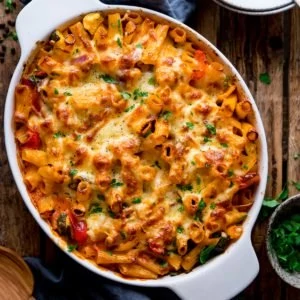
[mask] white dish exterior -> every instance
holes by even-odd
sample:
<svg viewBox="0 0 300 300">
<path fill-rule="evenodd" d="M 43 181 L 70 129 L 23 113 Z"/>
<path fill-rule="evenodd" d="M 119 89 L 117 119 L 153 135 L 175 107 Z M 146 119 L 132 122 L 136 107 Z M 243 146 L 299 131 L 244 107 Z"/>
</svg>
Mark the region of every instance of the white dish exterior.
<svg viewBox="0 0 300 300">
<path fill-rule="evenodd" d="M 6 100 L 5 113 L 5 140 L 8 158 L 15 181 L 27 207 L 40 226 L 54 242 L 76 261 L 88 269 L 106 278 L 127 284 L 148 287 L 166 287 L 171 289 L 183 299 L 194 300 L 199 299 L 222 300 L 231 298 L 247 286 L 256 276 L 259 270 L 259 265 L 251 241 L 251 231 L 260 210 L 266 186 L 268 166 L 267 147 L 264 129 L 257 107 L 246 85 L 239 74 L 227 59 L 210 42 L 193 30 L 176 20 L 151 10 L 128 6 L 107 6 L 96 0 L 34 0 L 24 8 L 17 18 L 16 27 L 22 51 L 20 59 L 11 81 Z M 99 268 L 91 262 L 66 251 L 66 245 L 62 243 L 60 238 L 54 234 L 49 226 L 40 216 L 28 195 L 17 160 L 17 153 L 13 125 L 14 101 L 14 90 L 20 79 L 24 65 L 35 46 L 37 41 L 46 39 L 54 29 L 80 15 L 93 11 L 105 11 L 114 8 L 136 11 L 140 11 L 157 16 L 180 26 L 191 33 L 217 53 L 219 57 L 231 70 L 238 80 L 247 97 L 252 104 L 257 120 L 256 127 L 259 133 L 260 145 L 260 158 L 259 171 L 261 179 L 255 195 L 255 201 L 244 224 L 244 232 L 240 239 L 228 248 L 226 252 L 202 266 L 198 267 L 189 273 L 171 277 L 167 276 L 159 279 L 146 281 L 125 279 L 111 272 Z"/>
<path fill-rule="evenodd" d="M 293 0 L 267 0 L 263 1 L 259 0 L 251 0 L 253 1 L 245 0 L 217 0 L 214 2 L 216 2 L 230 9 L 242 12 L 246 11 L 253 14 L 262 14 L 267 12 L 272 13 L 278 12 L 294 6 L 295 4 Z"/>
<path fill-rule="evenodd" d="M 223 7 L 233 11 L 236 12 L 249 15 L 269 15 L 279 13 L 290 9 L 294 7 L 295 5 L 294 1 L 284 0 L 280 1 L 280 4 L 277 0 L 275 4 L 271 1 L 273 0 L 265 2 L 259 1 L 256 4 L 257 0 L 254 4 L 252 2 L 246 1 L 232 0 L 234 1 L 228 0 L 214 0 L 216 3 Z M 248 5 L 251 4 L 251 6 Z"/>
</svg>

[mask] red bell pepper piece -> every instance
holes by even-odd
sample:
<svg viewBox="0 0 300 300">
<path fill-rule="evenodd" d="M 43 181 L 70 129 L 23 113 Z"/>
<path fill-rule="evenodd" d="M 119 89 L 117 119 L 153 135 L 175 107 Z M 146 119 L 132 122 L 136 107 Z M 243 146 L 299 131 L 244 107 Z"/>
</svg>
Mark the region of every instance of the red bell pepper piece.
<svg viewBox="0 0 300 300">
<path fill-rule="evenodd" d="M 70 220 L 72 231 L 72 237 L 79 245 L 85 243 L 87 239 L 87 226 L 86 221 L 80 221 L 71 213 L 68 215 L 70 216 Z"/>
<path fill-rule="evenodd" d="M 30 129 L 28 131 L 28 136 L 29 136 L 27 140 L 23 145 L 24 148 L 36 149 L 40 148 L 41 142 L 40 138 L 39 133 Z"/>
</svg>

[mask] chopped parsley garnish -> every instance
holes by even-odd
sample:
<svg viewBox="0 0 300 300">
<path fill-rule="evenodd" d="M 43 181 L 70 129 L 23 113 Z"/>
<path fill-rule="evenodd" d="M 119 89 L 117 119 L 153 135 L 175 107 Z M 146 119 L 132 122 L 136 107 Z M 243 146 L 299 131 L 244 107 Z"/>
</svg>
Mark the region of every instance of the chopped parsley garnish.
<svg viewBox="0 0 300 300">
<path fill-rule="evenodd" d="M 69 244 L 67 250 L 69 251 L 67 252 L 72 252 L 78 248 L 78 245 L 76 244 Z"/>
<path fill-rule="evenodd" d="M 132 110 L 133 108 L 134 110 L 135 105 L 134 104 L 129 107 L 125 109 L 125 112 L 128 112 Z"/>
<path fill-rule="evenodd" d="M 300 253 L 299 249 L 300 243 L 300 214 L 293 214 L 293 215 L 282 221 L 273 229 L 272 229 L 270 238 L 271 244 L 278 258 L 279 263 L 283 268 L 289 272 L 300 272 Z"/>
<path fill-rule="evenodd" d="M 190 129 L 193 129 L 194 128 L 194 124 L 191 122 L 186 122 L 186 126 Z"/>
<path fill-rule="evenodd" d="M 227 172 L 228 177 L 232 177 L 234 175 L 234 171 L 232 170 L 228 170 L 228 174 Z"/>
<path fill-rule="evenodd" d="M 224 148 L 228 148 L 228 144 L 226 143 L 221 143 L 220 145 Z"/>
<path fill-rule="evenodd" d="M 242 169 L 247 170 L 248 170 L 248 166 L 247 165 L 243 165 L 242 168 Z"/>
<path fill-rule="evenodd" d="M 226 237 L 220 237 L 220 238 L 217 244 L 215 245 L 209 245 L 204 248 L 200 253 L 199 258 L 199 263 L 202 264 L 206 263 L 211 258 L 224 252 L 226 248 L 229 243 L 230 239 Z"/>
<path fill-rule="evenodd" d="M 55 138 L 65 137 L 65 134 L 60 131 L 59 131 L 53 134 L 54 139 Z"/>
<path fill-rule="evenodd" d="M 119 33 L 121 34 L 122 32 L 121 21 L 122 20 L 118 19 L 118 23 L 117 24 Z"/>
<path fill-rule="evenodd" d="M 118 82 L 118 81 L 109 75 L 105 74 L 101 75 L 100 74 L 100 78 L 104 80 L 106 83 L 117 84 Z"/>
<path fill-rule="evenodd" d="M 205 136 L 203 140 L 204 142 L 205 143 L 213 141 L 209 138 Z"/>
<path fill-rule="evenodd" d="M 156 83 L 156 81 L 154 77 L 150 77 L 152 78 L 149 78 L 148 83 L 150 85 L 155 85 Z"/>
<path fill-rule="evenodd" d="M 211 203 L 210 206 L 210 207 L 212 210 L 216 208 L 216 204 L 215 203 Z"/>
<path fill-rule="evenodd" d="M 65 91 L 67 92 L 64 92 L 64 96 L 72 96 L 72 93 L 68 92 L 70 91 Z"/>
<path fill-rule="evenodd" d="M 184 228 L 182 226 L 178 226 L 176 231 L 178 232 L 176 233 L 180 233 L 180 234 L 184 232 Z"/>
<path fill-rule="evenodd" d="M 211 245 L 207 246 L 200 252 L 199 259 L 200 264 L 203 264 L 207 262 L 211 254 L 215 247 L 215 245 Z"/>
<path fill-rule="evenodd" d="M 142 199 L 141 201 L 141 198 L 134 198 L 132 201 L 133 204 L 137 204 L 141 203 Z"/>
<path fill-rule="evenodd" d="M 146 97 L 148 96 L 148 92 L 142 91 L 139 89 L 135 89 L 133 92 L 134 100 L 136 100 L 140 97 L 143 98 L 141 97 Z"/>
<path fill-rule="evenodd" d="M 161 113 L 161 117 L 165 120 L 167 121 L 171 116 L 172 114 L 172 112 L 168 111 L 164 111 Z"/>
<path fill-rule="evenodd" d="M 75 141 L 79 141 L 81 139 L 81 135 L 76 135 L 75 140 Z"/>
<path fill-rule="evenodd" d="M 127 100 L 131 98 L 131 94 L 127 92 L 120 92 L 121 95 L 123 99 Z"/>
<path fill-rule="evenodd" d="M 206 206 L 206 204 L 202 198 L 201 200 L 198 204 L 198 212 L 202 212 L 203 210 Z"/>
<path fill-rule="evenodd" d="M 160 266 L 164 268 L 168 266 L 168 262 L 162 259 L 160 259 L 158 263 Z"/>
<path fill-rule="evenodd" d="M 89 213 L 89 215 L 94 214 L 101 213 L 102 211 L 102 207 L 99 206 L 99 204 L 95 203 L 91 205 L 88 215 Z"/>
<path fill-rule="evenodd" d="M 57 88 L 54 89 L 54 94 L 57 95 L 59 94 L 59 92 Z"/>
<path fill-rule="evenodd" d="M 182 191 L 192 191 L 193 187 L 191 184 L 185 184 L 187 185 L 180 184 L 175 185 L 178 186 L 176 187 Z"/>
<path fill-rule="evenodd" d="M 69 171 L 69 175 L 72 177 L 74 177 L 78 172 L 78 170 L 76 169 L 72 169 Z"/>
<path fill-rule="evenodd" d="M 271 214 L 275 208 L 288 198 L 288 189 L 287 185 L 285 185 L 282 191 L 274 198 L 266 197 L 263 201 L 262 207 L 259 216 L 261 220 L 262 220 L 271 215 Z"/>
<path fill-rule="evenodd" d="M 216 129 L 214 125 L 207 123 L 205 125 L 207 129 L 212 135 L 216 135 Z"/>
<path fill-rule="evenodd" d="M 111 218 L 115 218 L 116 217 L 114 212 L 110 211 L 112 210 L 107 210 L 108 213 Z"/>
<path fill-rule="evenodd" d="M 196 178 L 196 182 L 198 186 L 199 185 L 201 184 L 201 179 L 198 175 Z"/>
<path fill-rule="evenodd" d="M 138 43 L 136 46 L 136 48 L 138 48 L 142 49 L 143 47 L 141 43 Z"/>
<path fill-rule="evenodd" d="M 269 85 L 271 82 L 270 76 L 266 71 L 265 73 L 261 73 L 259 76 L 259 80 L 263 83 L 267 85 Z"/>
<path fill-rule="evenodd" d="M 119 37 L 117 39 L 117 43 L 120 48 L 122 48 L 122 43 Z"/>
<path fill-rule="evenodd" d="M 123 183 L 122 182 L 118 182 L 115 178 L 113 180 L 112 178 L 111 185 L 110 183 L 111 187 L 118 187 L 123 186 Z"/>
<path fill-rule="evenodd" d="M 195 166 L 196 165 L 195 161 L 191 161 L 191 164 Z"/>
<path fill-rule="evenodd" d="M 38 81 L 38 80 L 35 75 L 30 75 L 29 78 L 30 81 L 36 85 Z"/>
</svg>

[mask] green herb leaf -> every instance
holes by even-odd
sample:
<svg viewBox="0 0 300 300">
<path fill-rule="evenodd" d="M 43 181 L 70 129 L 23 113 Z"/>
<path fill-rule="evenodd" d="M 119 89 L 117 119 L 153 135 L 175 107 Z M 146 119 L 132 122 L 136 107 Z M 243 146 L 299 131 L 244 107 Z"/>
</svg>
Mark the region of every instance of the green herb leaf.
<svg viewBox="0 0 300 300">
<path fill-rule="evenodd" d="M 178 226 L 176 230 L 178 234 L 179 232 L 180 234 L 184 232 L 184 228 L 182 226 Z"/>
<path fill-rule="evenodd" d="M 123 186 L 123 183 L 122 182 L 118 182 L 115 178 L 113 179 L 112 179 L 111 183 L 111 187 L 114 187 L 112 188 L 117 187 Z"/>
<path fill-rule="evenodd" d="M 54 89 L 54 94 L 57 95 L 59 94 L 59 92 L 57 88 Z"/>
<path fill-rule="evenodd" d="M 198 212 L 202 212 L 203 210 L 206 206 L 206 204 L 202 198 L 201 200 L 198 204 Z"/>
<path fill-rule="evenodd" d="M 134 104 L 129 107 L 125 109 L 125 112 L 128 112 L 132 110 L 133 108 L 134 110 L 135 105 Z"/>
<path fill-rule="evenodd" d="M 90 208 L 89 211 L 88 215 L 89 214 L 90 215 L 100 213 L 102 212 L 102 207 L 99 207 L 101 206 L 97 203 L 93 203 Z"/>
<path fill-rule="evenodd" d="M 201 264 L 205 264 L 209 259 L 212 253 L 215 248 L 215 245 L 208 245 L 210 246 L 206 246 L 200 253 L 199 258 L 199 263 Z"/>
<path fill-rule="evenodd" d="M 234 175 L 234 171 L 232 170 L 228 170 L 228 174 L 227 172 L 228 177 L 232 177 Z"/>
<path fill-rule="evenodd" d="M 182 191 L 192 191 L 193 187 L 191 184 L 185 184 L 187 185 L 180 184 L 175 185 L 178 186 L 176 187 Z"/>
<path fill-rule="evenodd" d="M 11 0 L 6 0 L 5 3 L 5 8 L 9 10 L 9 12 L 12 12 L 14 10 L 13 1 Z"/>
<path fill-rule="evenodd" d="M 79 141 L 80 140 L 82 136 L 81 135 L 76 135 L 75 140 L 75 141 Z"/>
<path fill-rule="evenodd" d="M 168 111 L 164 111 L 160 114 L 163 119 L 167 121 L 172 115 L 172 112 Z"/>
<path fill-rule="evenodd" d="M 106 83 L 117 84 L 118 82 L 118 81 L 109 75 L 105 74 L 101 75 L 100 74 L 100 78 L 104 80 Z"/>
<path fill-rule="evenodd" d="M 143 47 L 141 43 L 138 43 L 136 46 L 136 48 L 138 48 L 142 49 Z"/>
<path fill-rule="evenodd" d="M 69 251 L 67 252 L 72 252 L 78 248 L 78 245 L 76 244 L 69 244 L 67 250 Z"/>
<path fill-rule="evenodd" d="M 65 134 L 60 131 L 59 131 L 53 134 L 54 139 L 55 138 L 65 137 Z"/>
<path fill-rule="evenodd" d="M 272 82 L 271 81 L 269 74 L 267 72 L 265 73 L 261 73 L 259 76 L 259 80 L 263 83 L 267 85 L 268 85 Z"/>
<path fill-rule="evenodd" d="M 128 100 L 131 98 L 131 94 L 127 92 L 122 92 L 120 93 L 123 99 Z"/>
<path fill-rule="evenodd" d="M 135 89 L 133 92 L 134 100 L 137 100 L 140 96 L 141 98 L 145 97 L 148 97 L 148 92 L 142 91 L 139 89 Z"/>
<path fill-rule="evenodd" d="M 120 48 L 122 48 L 122 43 L 119 37 L 117 39 L 117 43 Z"/>
<path fill-rule="evenodd" d="M 194 128 L 194 124 L 191 122 L 186 122 L 186 126 L 190 129 L 193 129 Z"/>
<path fill-rule="evenodd" d="M 228 144 L 226 143 L 221 143 L 220 145 L 224 148 L 228 148 Z"/>
<path fill-rule="evenodd" d="M 72 93 L 68 92 L 70 91 L 65 91 L 64 94 L 64 96 L 72 96 Z"/>
<path fill-rule="evenodd" d="M 205 125 L 207 129 L 212 135 L 216 135 L 216 129 L 214 125 L 207 123 Z"/>
<path fill-rule="evenodd" d="M 69 175 L 72 177 L 74 177 L 78 172 L 78 170 L 76 169 L 72 169 L 69 171 Z"/>
<path fill-rule="evenodd" d="M 213 211 L 216 207 L 216 204 L 215 203 L 211 203 L 210 206 L 210 207 Z"/>
<path fill-rule="evenodd" d="M 156 83 L 156 81 L 154 77 L 150 77 L 152 78 L 149 78 L 148 83 L 149 85 L 153 85 L 153 87 Z"/>
<path fill-rule="evenodd" d="M 179 212 L 183 212 L 184 210 L 184 206 L 182 205 L 180 205 L 178 209 Z"/>
<path fill-rule="evenodd" d="M 132 201 L 133 204 L 138 204 L 142 202 L 141 198 L 134 198 Z"/>
<path fill-rule="evenodd" d="M 213 141 L 209 138 L 205 136 L 203 140 L 204 142 L 205 143 Z"/>
</svg>

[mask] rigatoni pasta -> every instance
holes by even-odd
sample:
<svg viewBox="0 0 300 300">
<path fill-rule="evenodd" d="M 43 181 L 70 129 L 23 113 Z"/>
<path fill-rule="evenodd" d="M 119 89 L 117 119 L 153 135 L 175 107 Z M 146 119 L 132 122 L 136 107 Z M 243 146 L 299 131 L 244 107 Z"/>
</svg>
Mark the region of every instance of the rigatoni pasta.
<svg viewBox="0 0 300 300">
<path fill-rule="evenodd" d="M 191 40 L 184 29 L 159 22 L 143 14 L 128 11 L 87 14 L 66 28 L 55 30 L 47 41 L 40 44 L 32 60 L 26 67 L 15 91 L 15 133 L 19 160 L 26 186 L 36 208 L 56 233 L 70 245 L 69 250 L 129 278 L 154 279 L 167 274 L 187 272 L 225 250 L 230 243 L 237 240 L 243 233 L 243 223 L 252 204 L 255 187 L 259 181 L 257 145 L 258 134 L 255 127 L 251 104 L 240 92 L 238 86 L 222 64 L 211 56 L 196 42 Z"/>
</svg>

